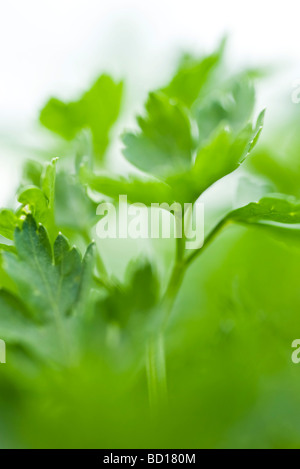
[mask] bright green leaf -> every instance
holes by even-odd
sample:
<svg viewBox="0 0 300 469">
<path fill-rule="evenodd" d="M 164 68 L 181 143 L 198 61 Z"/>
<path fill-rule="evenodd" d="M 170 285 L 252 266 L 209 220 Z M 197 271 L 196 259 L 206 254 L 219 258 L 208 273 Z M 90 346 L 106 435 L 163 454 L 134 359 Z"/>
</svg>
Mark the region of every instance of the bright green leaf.
<svg viewBox="0 0 300 469">
<path fill-rule="evenodd" d="M 23 169 L 22 180 L 22 184 L 25 185 L 33 185 L 37 187 L 40 187 L 41 180 L 41 176 L 43 171 L 43 165 L 37 161 L 33 160 L 27 160 L 24 165 Z"/>
<path fill-rule="evenodd" d="M 54 98 L 50 99 L 40 114 L 40 120 L 42 124 L 50 130 L 58 134 L 66 140 L 72 140 L 83 128 L 88 128 L 92 131 L 95 155 L 98 159 L 102 158 L 108 145 L 110 132 L 112 126 L 116 121 L 120 111 L 123 88 L 123 83 L 115 83 L 108 75 L 102 75 L 98 79 L 88 91 L 77 101 L 65 103 L 58 99 Z"/>
<path fill-rule="evenodd" d="M 191 165 L 192 152 L 194 144 L 191 134 L 191 127 L 189 119 L 182 107 L 171 100 L 161 93 L 151 93 L 146 104 L 147 116 L 138 118 L 138 122 L 141 132 L 136 134 L 128 133 L 123 136 L 123 140 L 125 145 L 124 154 L 128 161 L 140 169 L 158 176 L 164 176 L 168 174 L 185 170 Z"/>
<path fill-rule="evenodd" d="M 87 230 L 96 222 L 96 212 L 97 204 L 90 199 L 87 194 L 84 186 L 80 184 L 76 177 L 61 171 L 57 176 L 56 181 L 56 187 L 55 196 L 56 200 L 55 209 L 55 220 L 56 224 L 62 231 L 66 229 L 86 234 Z"/>
<path fill-rule="evenodd" d="M 255 93 L 252 80 L 246 75 L 240 76 L 233 80 L 222 90 L 212 91 L 212 95 L 207 97 L 204 101 L 196 102 L 192 110 L 198 125 L 199 131 L 199 137 L 201 141 L 207 139 L 219 125 L 228 125 L 236 132 L 240 131 L 252 118 L 255 101 Z"/>
<path fill-rule="evenodd" d="M 178 100 L 188 107 L 190 107 L 196 99 L 209 78 L 212 71 L 219 63 L 223 54 L 224 43 L 223 41 L 220 47 L 215 53 L 200 59 L 196 59 L 188 55 L 184 56 L 177 72 L 169 85 L 162 90 L 165 94 L 171 98 Z"/>
<path fill-rule="evenodd" d="M 47 219 L 48 205 L 48 201 L 45 196 L 41 189 L 37 187 L 28 187 L 18 196 L 18 200 L 24 207 L 28 206 L 30 211 L 36 219 L 44 223 Z"/>
<path fill-rule="evenodd" d="M 170 186 L 164 182 L 153 179 L 142 179 L 135 176 L 128 176 L 127 178 L 119 176 L 114 176 L 106 174 L 101 174 L 95 175 L 86 171 L 83 167 L 81 173 L 81 179 L 83 183 L 88 184 L 91 189 L 118 201 L 120 195 L 126 195 L 129 203 L 143 203 L 149 207 L 152 203 L 172 203 L 174 200 L 174 195 Z"/>
<path fill-rule="evenodd" d="M 58 158 L 54 158 L 50 163 L 48 163 L 44 166 L 44 170 L 41 177 L 41 188 L 43 191 L 48 200 L 49 210 L 53 210 L 54 206 L 55 190 L 56 168 L 56 164 L 58 160 Z"/>
<path fill-rule="evenodd" d="M 253 223 L 274 222 L 284 224 L 300 224 L 300 201 L 291 196 L 285 196 L 281 194 L 277 195 L 262 198 L 258 203 L 251 203 L 232 212 L 228 217 L 233 220 L 238 222 L 250 224 Z"/>
<path fill-rule="evenodd" d="M 0 243 L 0 252 L 2 251 L 9 252 L 13 252 L 15 253 L 16 251 L 14 246 L 12 245 L 11 245 Z"/>
<path fill-rule="evenodd" d="M 10 210 L 4 209 L 0 211 L 0 235 L 10 240 L 13 240 L 14 232 L 15 229 L 19 222 L 17 216 Z"/>
<path fill-rule="evenodd" d="M 249 124 L 236 138 L 230 129 L 226 127 L 219 128 L 208 143 L 198 151 L 194 165 L 189 171 L 177 174 L 166 179 L 166 181 L 172 188 L 175 194 L 176 200 L 182 203 L 194 202 L 203 192 L 216 182 L 238 168 L 255 145 L 262 128 L 264 113 L 261 113 L 254 128 Z"/>
</svg>

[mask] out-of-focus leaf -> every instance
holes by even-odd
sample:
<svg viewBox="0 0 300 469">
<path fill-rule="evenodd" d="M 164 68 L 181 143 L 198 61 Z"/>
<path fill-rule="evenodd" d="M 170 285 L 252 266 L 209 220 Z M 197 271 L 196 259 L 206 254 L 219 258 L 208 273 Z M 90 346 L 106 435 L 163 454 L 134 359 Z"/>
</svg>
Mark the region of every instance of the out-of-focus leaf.
<svg viewBox="0 0 300 469">
<path fill-rule="evenodd" d="M 234 207 L 240 207 L 246 205 L 251 202 L 257 201 L 269 194 L 275 192 L 274 185 L 264 179 L 256 177 L 251 177 L 247 174 L 242 176 L 238 178 L 233 205 L 234 203 Z"/>
<path fill-rule="evenodd" d="M 24 304 L 20 299 L 3 288 L 0 292 L 0 329 L 1 339 L 6 341 L 10 354 L 13 346 L 20 347 L 28 352 L 32 358 L 38 359 L 38 363 L 42 360 L 47 361 L 47 367 L 52 363 L 62 364 L 66 345 L 61 342 L 62 338 L 55 322 L 44 324 L 37 321 L 33 321 Z M 68 333 L 70 318 L 62 318 L 60 327 L 64 327 Z"/>
<path fill-rule="evenodd" d="M 270 140 L 255 150 L 253 156 L 247 165 L 248 170 L 264 176 L 275 184 L 276 188 L 274 192 L 288 193 L 300 198 L 300 161 L 299 157 L 300 151 L 299 128 L 298 122 L 299 116 L 293 120 L 288 120 L 282 129 L 278 128 L 271 136 Z"/>
<path fill-rule="evenodd" d="M 251 203 L 232 212 L 229 216 L 230 219 L 238 222 L 250 224 L 252 223 L 273 222 L 284 224 L 300 224 L 300 201 L 291 196 L 285 196 L 280 194 L 262 198 L 258 203 Z"/>
<path fill-rule="evenodd" d="M 101 161 L 109 142 L 109 134 L 112 126 L 116 121 L 120 111 L 123 88 L 123 84 L 114 82 L 108 75 L 102 75 L 98 79 L 88 91 L 77 101 L 66 103 L 58 99 L 52 98 L 41 111 L 40 118 L 41 123 L 50 130 L 58 134 L 66 140 L 72 140 L 83 128 L 89 128 L 92 132 L 93 136 L 94 150 L 97 158 Z"/>
<path fill-rule="evenodd" d="M 39 187 L 40 187 L 41 180 L 41 176 L 43 171 L 43 165 L 37 161 L 33 160 L 27 160 L 24 165 L 23 169 L 22 180 L 22 184 L 25 185 L 33 185 Z"/>
<path fill-rule="evenodd" d="M 54 214 L 54 203 L 56 172 L 56 164 L 59 158 L 55 158 L 41 167 L 33 165 L 29 165 L 31 169 L 34 168 L 33 174 L 27 174 L 28 179 L 33 179 L 39 185 L 35 186 L 22 184 L 19 189 L 18 194 L 18 201 L 22 204 L 17 211 L 16 214 L 19 218 L 24 217 L 28 212 L 32 214 L 37 222 L 43 224 L 47 230 L 52 241 L 56 238 L 58 231 L 55 225 Z"/>
<path fill-rule="evenodd" d="M 58 158 L 54 158 L 50 163 L 46 163 L 41 178 L 41 188 L 46 197 L 48 201 L 49 209 L 53 211 L 54 205 L 55 190 L 56 168 L 56 164 L 58 160 Z"/>
<path fill-rule="evenodd" d="M 96 221 L 96 212 L 97 204 L 92 201 L 88 196 L 84 187 L 80 184 L 75 176 L 62 172 L 57 175 L 56 182 L 56 193 L 55 216 L 56 225 L 62 230 L 67 229 L 76 231 L 82 234 L 87 232 Z"/>
<path fill-rule="evenodd" d="M 166 182 L 176 191 L 176 200 L 180 202 L 186 203 L 195 201 L 201 194 L 213 184 L 238 168 L 256 144 L 260 133 L 262 129 L 264 113 L 261 113 L 254 128 L 249 124 L 236 138 L 230 129 L 221 127 L 212 138 L 210 142 L 199 150 L 194 165 L 190 171 L 167 178 Z"/>
<path fill-rule="evenodd" d="M 106 174 L 101 174 L 95 175 L 82 168 L 81 171 L 81 180 L 84 184 L 88 184 L 90 188 L 117 201 L 118 201 L 120 195 L 127 195 L 127 199 L 129 203 L 143 203 L 149 207 L 152 203 L 173 203 L 175 194 L 173 194 L 171 187 L 164 182 L 153 179 L 146 180 L 133 176 L 128 176 L 127 178 L 119 176 L 113 176 Z"/>
<path fill-rule="evenodd" d="M 0 244 L 0 253 L 1 251 L 10 252 L 16 252 L 15 248 L 14 246 L 1 243 Z"/>
<path fill-rule="evenodd" d="M 183 171 L 191 166 L 192 152 L 194 146 L 191 134 L 191 127 L 189 119 L 183 108 L 162 93 L 151 93 L 146 104 L 147 116 L 138 118 L 138 123 L 141 131 L 137 134 L 127 133 L 122 137 L 125 145 L 124 154 L 128 161 L 140 169 L 158 176 L 164 176 L 171 173 Z"/>
<path fill-rule="evenodd" d="M 247 74 L 244 76 L 238 77 L 231 81 L 227 87 L 223 90 L 214 91 L 211 96 L 207 97 L 204 102 L 196 103 L 192 110 L 198 124 L 200 141 L 208 138 L 220 124 L 228 125 L 236 132 L 240 131 L 249 121 L 252 117 L 255 101 L 255 93 L 253 83 Z"/>
<path fill-rule="evenodd" d="M 129 322 L 132 324 L 139 318 L 144 319 L 144 327 L 146 318 L 144 315 L 152 310 L 158 302 L 160 290 L 159 282 L 155 271 L 149 262 L 139 262 L 139 265 L 135 260 L 128 268 L 124 285 L 116 285 L 103 300 L 98 304 L 99 310 L 109 323 L 116 323 L 125 328 Z"/>
<path fill-rule="evenodd" d="M 18 201 L 24 206 L 28 206 L 30 211 L 36 219 L 40 222 L 45 222 L 47 218 L 48 206 L 48 201 L 45 196 L 42 190 L 37 187 L 29 187 L 19 194 Z"/>
<path fill-rule="evenodd" d="M 141 312 L 145 311 L 149 311 L 156 305 L 159 298 L 160 287 L 157 275 L 152 265 L 148 262 L 144 262 L 137 266 L 135 261 L 133 266 L 129 265 L 129 273 L 131 294 L 128 296 L 132 298 L 132 305 L 134 309 Z"/>
<path fill-rule="evenodd" d="M 82 262 L 82 267 L 81 280 L 79 289 L 78 294 L 76 308 L 76 312 L 82 316 L 88 312 L 89 304 L 89 299 L 92 282 L 93 271 L 95 262 L 95 246 L 93 243 L 88 246 Z"/>
<path fill-rule="evenodd" d="M 259 115 L 256 124 L 253 129 L 251 124 L 248 124 L 238 135 L 234 145 L 236 151 L 242 150 L 242 153 L 240 162 L 242 163 L 253 149 L 256 145 L 263 128 L 265 113 L 264 109 Z"/>
<path fill-rule="evenodd" d="M 28 319 L 28 312 L 24 304 L 19 299 L 9 292 L 1 288 L 0 293 L 0 323 L 1 339 L 8 341 L 15 341 L 23 343 L 28 337 L 28 331 L 33 329 L 34 324 Z"/>
<path fill-rule="evenodd" d="M 76 174 L 79 174 L 82 165 L 87 166 L 91 171 L 93 168 L 93 137 L 92 132 L 88 129 L 83 129 L 80 133 L 75 141 L 75 164 Z"/>
<path fill-rule="evenodd" d="M 203 87 L 206 83 L 212 71 L 219 63 L 222 57 L 225 43 L 224 40 L 220 47 L 216 52 L 201 59 L 197 59 L 189 55 L 185 55 L 175 75 L 171 81 L 162 91 L 169 97 L 180 101 L 189 108 L 197 98 Z"/>
<path fill-rule="evenodd" d="M 0 211 L 0 235 L 10 240 L 13 240 L 14 232 L 15 229 L 18 224 L 19 223 L 18 218 L 14 213 L 13 211 L 6 209 L 4 209 Z"/>
</svg>

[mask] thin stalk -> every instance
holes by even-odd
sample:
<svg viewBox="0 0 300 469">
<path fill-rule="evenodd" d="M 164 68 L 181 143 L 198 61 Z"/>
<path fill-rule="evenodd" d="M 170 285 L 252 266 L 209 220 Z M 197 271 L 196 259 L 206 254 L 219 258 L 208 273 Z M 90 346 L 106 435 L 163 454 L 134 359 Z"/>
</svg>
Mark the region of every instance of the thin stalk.
<svg viewBox="0 0 300 469">
<path fill-rule="evenodd" d="M 164 331 L 175 300 L 183 278 L 184 268 L 184 264 L 183 260 L 185 247 L 185 239 L 179 236 L 176 240 L 176 259 L 166 291 L 161 303 L 160 309 L 163 313 L 162 322 L 159 327 L 157 333 L 151 337 L 146 346 L 146 357 L 147 375 L 149 398 L 152 415 L 155 420 L 162 408 L 166 408 L 168 400 L 167 393 L 166 363 L 164 341 Z M 176 221 L 176 227 L 179 227 L 177 219 Z"/>
<path fill-rule="evenodd" d="M 185 252 L 185 241 L 184 237 L 176 238 L 176 260 L 164 295 L 161 304 L 161 310 L 163 313 L 162 320 L 157 334 L 149 340 L 146 350 L 146 357 L 149 397 L 151 410 L 153 415 L 157 415 L 164 404 L 166 405 L 168 400 L 167 395 L 166 360 L 164 346 L 164 333 L 168 323 L 176 299 L 185 275 L 186 271 L 189 266 L 213 241 L 219 233 L 229 221 L 225 216 L 208 235 L 202 247 L 194 251 L 187 257 L 184 256 Z"/>
<path fill-rule="evenodd" d="M 186 268 L 186 264 L 183 262 L 175 263 L 168 285 L 161 304 L 161 308 L 163 312 L 163 318 L 161 327 L 163 331 L 165 330 L 170 316 L 178 293 L 182 283 L 184 276 Z"/>
<path fill-rule="evenodd" d="M 176 220 L 177 222 L 176 226 L 177 228 L 176 234 L 180 233 L 181 237 L 176 237 L 176 257 L 174 266 L 170 277 L 169 282 L 162 301 L 161 308 L 163 312 L 162 330 L 165 329 L 170 315 L 172 311 L 174 303 L 183 280 L 186 268 L 186 264 L 184 259 L 185 249 L 184 222 L 184 217 L 180 217 L 182 218 Z"/>
<path fill-rule="evenodd" d="M 162 334 L 159 334 L 152 337 L 148 342 L 146 349 L 146 360 L 147 374 L 149 398 L 152 415 L 155 420 L 163 409 L 165 409 L 168 401 L 167 392 L 166 366 L 164 344 L 164 339 Z"/>
<path fill-rule="evenodd" d="M 208 235 L 202 247 L 197 249 L 192 252 L 190 256 L 187 257 L 185 261 L 186 267 L 188 267 L 199 255 L 203 253 L 206 249 L 214 240 L 222 229 L 229 223 L 229 219 L 226 217 L 220 221 L 211 231 Z"/>
</svg>

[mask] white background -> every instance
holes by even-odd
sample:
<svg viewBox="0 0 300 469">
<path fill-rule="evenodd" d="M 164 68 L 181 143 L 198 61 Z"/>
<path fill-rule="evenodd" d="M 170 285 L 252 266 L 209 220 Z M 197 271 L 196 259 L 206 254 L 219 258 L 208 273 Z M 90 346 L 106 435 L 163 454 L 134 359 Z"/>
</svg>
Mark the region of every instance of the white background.
<svg viewBox="0 0 300 469">
<path fill-rule="evenodd" d="M 246 2 L 236 0 L 218 1 L 187 0 L 183 1 L 169 0 L 97 0 L 21 0 L 5 2 L 1 0 L 0 17 L 0 137 L 0 205 L 6 201 L 9 187 L 15 185 L 18 178 L 18 166 L 16 156 L 16 148 L 29 138 L 40 108 L 51 94 L 70 98 L 89 85 L 99 72 L 108 71 L 116 77 L 125 77 L 129 83 L 129 95 L 133 98 L 142 98 L 145 90 L 163 82 L 181 50 L 188 50 L 198 52 L 211 51 L 225 34 L 229 35 L 228 57 L 234 67 L 238 65 L 278 65 L 282 76 L 258 98 L 271 109 L 277 110 L 276 104 L 281 96 L 290 96 L 293 82 L 299 78 L 300 32 L 299 20 L 300 4 L 297 0 L 274 1 L 268 0 L 253 0 Z"/>
</svg>

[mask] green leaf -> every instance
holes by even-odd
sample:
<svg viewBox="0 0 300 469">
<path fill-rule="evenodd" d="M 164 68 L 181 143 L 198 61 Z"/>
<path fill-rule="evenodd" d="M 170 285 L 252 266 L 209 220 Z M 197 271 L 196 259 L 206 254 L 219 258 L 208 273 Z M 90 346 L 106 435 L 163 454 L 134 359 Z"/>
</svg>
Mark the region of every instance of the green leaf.
<svg viewBox="0 0 300 469">
<path fill-rule="evenodd" d="M 251 203 L 232 212 L 228 216 L 229 219 L 242 223 L 253 224 L 253 223 L 274 222 L 284 224 L 300 224 L 300 201 L 292 196 L 286 196 L 281 194 L 275 195 L 277 194 L 262 198 L 258 203 Z"/>
<path fill-rule="evenodd" d="M 142 329 L 146 324 L 147 315 L 153 310 L 157 304 L 159 299 L 160 288 L 157 273 L 151 264 L 146 260 L 130 262 L 125 275 L 125 282 L 121 285 L 115 285 L 104 299 L 98 303 L 100 312 L 108 323 L 116 323 L 123 328 L 127 327 L 130 334 L 136 332 L 140 334 Z"/>
<path fill-rule="evenodd" d="M 33 160 L 27 160 L 24 165 L 23 169 L 22 180 L 22 184 L 27 185 L 33 185 L 37 187 L 40 187 L 41 177 L 43 170 L 43 165 L 37 161 Z"/>
<path fill-rule="evenodd" d="M 265 113 L 264 109 L 259 115 L 254 127 L 253 129 L 251 123 L 246 127 L 238 134 L 234 147 L 237 152 L 242 150 L 242 154 L 240 162 L 241 164 L 245 160 L 251 151 L 253 150 L 257 143 L 263 128 Z"/>
<path fill-rule="evenodd" d="M 143 203 L 149 207 L 152 203 L 172 203 L 174 200 L 174 195 L 170 186 L 163 182 L 153 179 L 142 179 L 135 176 L 128 176 L 127 178 L 119 176 L 104 174 L 100 174 L 96 175 L 85 170 L 85 168 L 81 168 L 81 180 L 83 184 L 88 184 L 91 189 L 118 201 L 120 195 L 127 195 L 128 203 Z"/>
<path fill-rule="evenodd" d="M 81 280 L 77 300 L 76 310 L 81 316 L 88 313 L 89 305 L 89 298 L 92 282 L 93 273 L 95 262 L 95 244 L 91 243 L 88 247 L 82 262 L 82 267 Z"/>
<path fill-rule="evenodd" d="M 190 121 L 183 108 L 166 96 L 161 93 L 151 93 L 146 104 L 147 116 L 138 118 L 138 123 L 141 131 L 137 134 L 128 133 L 123 136 L 123 141 L 125 145 L 124 154 L 128 161 L 140 169 L 158 176 L 164 176 L 168 174 L 185 170 L 191 165 L 192 151 L 194 146 L 191 131 Z"/>
<path fill-rule="evenodd" d="M 123 90 L 123 84 L 114 82 L 108 75 L 101 75 L 93 85 L 90 90 L 85 93 L 77 101 L 65 103 L 58 99 L 52 98 L 41 111 L 40 118 L 41 123 L 50 130 L 56 133 L 68 141 L 74 139 L 78 132 L 85 128 L 92 130 L 94 149 L 97 159 L 101 160 L 105 152 L 109 142 L 109 136 L 111 128 L 119 115 Z"/>
<path fill-rule="evenodd" d="M 41 178 L 41 188 L 46 197 L 48 201 L 48 205 L 50 210 L 53 210 L 54 206 L 55 190 L 56 168 L 56 164 L 58 160 L 58 158 L 54 158 L 50 163 L 46 163 Z"/>
<path fill-rule="evenodd" d="M 3 253 L 5 270 L 14 282 L 18 292 L 33 316 L 44 320 L 57 319 L 69 313 L 75 305 L 78 297 L 82 278 L 82 264 L 80 255 L 76 248 L 70 248 L 67 240 L 62 235 L 58 236 L 54 244 L 54 255 L 52 251 L 46 229 L 41 225 L 37 226 L 33 217 L 28 215 L 21 229 L 17 228 L 15 232 L 15 243 L 17 254 Z"/>
<path fill-rule="evenodd" d="M 199 95 L 202 89 L 208 80 L 212 71 L 219 63 L 223 54 L 224 42 L 222 42 L 220 48 L 214 53 L 199 60 L 188 55 L 184 56 L 177 72 L 169 85 L 161 90 L 170 98 L 178 100 L 188 107 L 190 107 Z"/>
<path fill-rule="evenodd" d="M 254 147 L 262 130 L 264 111 L 259 116 L 256 124 L 254 128 L 249 124 L 236 138 L 230 129 L 226 127 L 219 128 L 208 143 L 198 151 L 194 165 L 189 171 L 167 178 L 166 181 L 172 188 L 175 193 L 176 200 L 182 203 L 194 202 L 200 195 L 212 185 L 219 180 L 237 169 Z"/>
<path fill-rule="evenodd" d="M 57 175 L 56 182 L 56 192 L 55 196 L 56 200 L 55 209 L 55 222 L 62 230 L 66 229 L 69 230 L 76 231 L 82 234 L 86 232 L 97 221 L 96 212 L 97 204 L 89 198 L 84 187 L 79 182 L 75 176 L 62 172 Z"/>
<path fill-rule="evenodd" d="M 76 139 L 74 144 L 75 160 L 75 164 L 76 174 L 79 174 L 82 165 L 86 165 L 91 171 L 93 167 L 93 137 L 91 131 L 88 129 L 83 129 L 78 135 Z"/>
<path fill-rule="evenodd" d="M 7 209 L 3 209 L 1 210 L 0 211 L 0 235 L 10 240 L 13 240 L 15 228 L 19 223 L 18 218 L 14 213 L 13 211 Z"/>
<path fill-rule="evenodd" d="M 289 154 L 291 157 L 292 153 L 288 148 L 280 157 L 280 152 L 276 145 L 274 148 L 266 146 L 262 146 L 254 152 L 253 156 L 249 161 L 248 168 L 257 174 L 262 175 L 275 185 L 275 190 L 272 192 L 290 193 L 300 198 L 300 168 L 298 160 L 298 157 L 290 159 Z M 298 150 L 298 146 L 296 143 L 294 149 Z M 284 142 L 284 135 L 282 139 Z"/>
<path fill-rule="evenodd" d="M 0 328 L 1 338 L 7 341 L 11 341 L 24 342 L 27 335 L 28 330 L 32 325 L 28 319 L 28 312 L 24 304 L 15 296 L 7 290 L 1 289 L 0 292 Z"/>
<path fill-rule="evenodd" d="M 82 267 L 81 258 L 79 252 L 75 247 L 71 248 L 67 239 L 61 234 L 59 234 L 54 244 L 54 254 L 55 270 L 57 286 L 58 287 L 55 293 L 55 300 L 62 315 L 69 313 L 71 308 L 77 300 L 81 283 Z"/>
<path fill-rule="evenodd" d="M 25 207 L 28 206 L 30 211 L 36 219 L 43 223 L 47 220 L 48 210 L 48 201 L 45 196 L 41 189 L 37 187 L 30 187 L 23 190 L 18 197 L 18 201 Z"/>
<path fill-rule="evenodd" d="M 248 73 L 234 79 L 223 89 L 213 90 L 211 95 L 207 97 L 204 101 L 196 102 L 192 110 L 198 125 L 199 131 L 199 136 L 200 140 L 205 140 L 213 133 L 218 126 L 223 125 L 227 125 L 237 132 L 241 130 L 251 120 L 254 108 L 255 100 L 255 93 L 253 84 L 253 80 L 249 78 Z"/>
<path fill-rule="evenodd" d="M 0 252 L 2 251 L 9 252 L 13 252 L 15 253 L 16 251 L 14 246 L 1 243 L 0 244 Z"/>
<path fill-rule="evenodd" d="M 32 166 L 36 170 L 31 176 L 38 184 L 38 186 L 33 186 L 21 185 L 19 191 L 18 200 L 22 205 L 17 212 L 17 216 L 20 218 L 29 212 L 32 214 L 36 221 L 43 224 L 47 230 L 52 240 L 54 240 L 57 235 L 58 231 L 55 225 L 54 211 L 55 193 L 56 169 L 56 164 L 59 158 L 55 158 L 50 162 L 41 167 Z"/>
<path fill-rule="evenodd" d="M 64 347 L 62 343 L 56 327 L 54 323 L 44 324 L 32 320 L 29 315 L 24 303 L 13 294 L 4 289 L 0 291 L 0 331 L 1 337 L 7 344 L 20 346 L 27 351 L 32 358 L 39 359 L 37 361 L 46 360 L 48 368 L 50 363 L 55 362 L 61 364 L 64 351 Z M 67 322 L 66 318 L 63 323 Z M 66 323 L 63 327 L 67 327 Z"/>
</svg>

